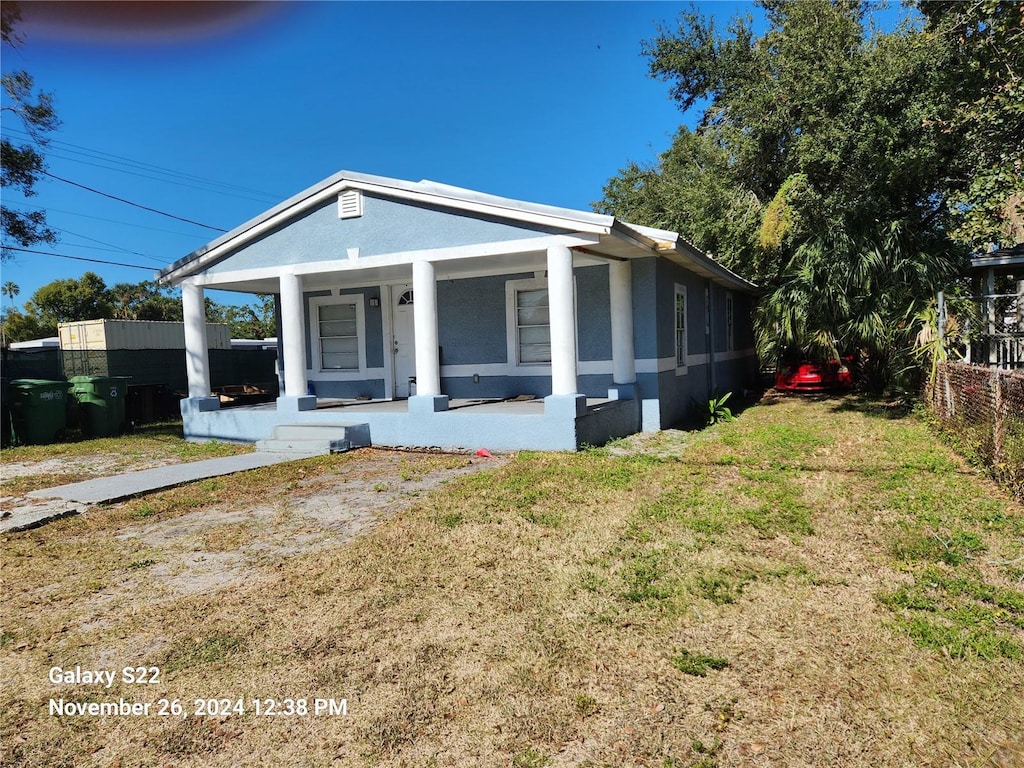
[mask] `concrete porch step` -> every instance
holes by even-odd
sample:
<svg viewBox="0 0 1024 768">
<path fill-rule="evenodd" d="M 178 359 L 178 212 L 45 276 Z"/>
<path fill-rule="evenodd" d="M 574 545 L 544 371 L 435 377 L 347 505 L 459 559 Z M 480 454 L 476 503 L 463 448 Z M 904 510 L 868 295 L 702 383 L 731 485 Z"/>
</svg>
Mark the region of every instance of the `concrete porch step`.
<svg viewBox="0 0 1024 768">
<path fill-rule="evenodd" d="M 324 455 L 330 453 L 339 453 L 349 450 L 353 447 L 348 440 L 332 440 L 300 439 L 282 440 L 270 438 L 256 441 L 256 450 L 260 452 L 291 453 L 309 455 Z"/>
<path fill-rule="evenodd" d="M 369 434 L 369 425 L 364 423 L 328 424 L 311 423 L 279 425 L 274 428 L 271 438 L 256 441 L 256 451 L 284 453 L 297 453 L 313 455 L 342 452 L 356 448 L 370 445 Z"/>
</svg>

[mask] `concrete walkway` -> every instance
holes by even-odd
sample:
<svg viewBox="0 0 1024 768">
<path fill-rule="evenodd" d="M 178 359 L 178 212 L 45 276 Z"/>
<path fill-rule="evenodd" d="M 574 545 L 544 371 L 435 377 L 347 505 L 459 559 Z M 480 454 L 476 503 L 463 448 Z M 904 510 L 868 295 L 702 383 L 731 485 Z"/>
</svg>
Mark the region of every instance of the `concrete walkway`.
<svg viewBox="0 0 1024 768">
<path fill-rule="evenodd" d="M 176 464 L 33 491 L 3 512 L 0 522 L 0 533 L 21 531 L 41 526 L 53 520 L 79 513 L 92 504 L 112 502 L 195 481 L 306 458 L 307 455 L 294 453 L 256 452 L 199 461 Z"/>
</svg>

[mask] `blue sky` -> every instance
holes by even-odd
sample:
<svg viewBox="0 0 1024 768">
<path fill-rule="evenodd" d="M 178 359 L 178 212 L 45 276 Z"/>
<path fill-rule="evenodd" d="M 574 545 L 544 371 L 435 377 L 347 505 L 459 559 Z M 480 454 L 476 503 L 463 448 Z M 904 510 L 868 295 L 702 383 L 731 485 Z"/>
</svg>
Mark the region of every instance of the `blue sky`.
<svg viewBox="0 0 1024 768">
<path fill-rule="evenodd" d="M 26 68 L 41 88 L 53 93 L 62 123 L 47 154 L 51 174 L 193 221 L 227 230 L 342 168 L 416 181 L 425 178 L 505 196 L 585 210 L 600 197 L 603 183 L 628 161 L 653 161 L 683 119 L 661 83 L 649 78 L 639 44 L 654 34 L 657 23 L 674 20 L 684 3 L 317 3 L 260 4 L 233 21 L 196 33 L 165 22 L 157 30 L 58 25 L 45 5 L 23 4 L 22 47 L 3 51 L 3 70 Z M 151 278 L 153 271 L 211 240 L 217 231 L 159 216 L 52 179 L 39 185 L 37 196 L 26 201 L 5 191 L 5 202 L 46 207 L 51 225 L 63 231 L 54 253 L 144 266 L 136 269 L 24 253 L 2 265 L 2 279 L 20 286 L 19 306 L 43 283 L 93 270 L 111 284 Z M 725 19 L 753 7 L 743 3 L 704 3 L 703 11 Z M 17 121 L 4 120 L 3 132 L 19 139 Z"/>
</svg>

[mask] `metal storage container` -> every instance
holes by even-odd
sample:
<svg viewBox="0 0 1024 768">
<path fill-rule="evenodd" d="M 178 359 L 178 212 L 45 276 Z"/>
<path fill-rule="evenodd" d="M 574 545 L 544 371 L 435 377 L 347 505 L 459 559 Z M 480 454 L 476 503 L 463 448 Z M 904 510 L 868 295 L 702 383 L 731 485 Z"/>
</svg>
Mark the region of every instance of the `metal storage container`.
<svg viewBox="0 0 1024 768">
<path fill-rule="evenodd" d="M 67 351 L 89 350 L 184 349 L 184 326 L 182 322 L 113 320 L 102 319 L 95 320 L 58 323 L 58 330 L 61 349 Z M 208 323 L 207 328 L 207 341 L 209 349 L 231 349 L 230 326 L 222 323 Z"/>
</svg>

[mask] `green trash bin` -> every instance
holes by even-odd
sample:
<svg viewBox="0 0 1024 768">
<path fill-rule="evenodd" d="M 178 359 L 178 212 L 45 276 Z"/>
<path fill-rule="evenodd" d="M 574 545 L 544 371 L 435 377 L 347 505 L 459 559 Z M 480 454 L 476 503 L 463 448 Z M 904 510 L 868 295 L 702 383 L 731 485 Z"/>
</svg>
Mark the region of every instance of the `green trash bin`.
<svg viewBox="0 0 1024 768">
<path fill-rule="evenodd" d="M 66 399 L 69 386 L 68 382 L 31 379 L 16 379 L 8 384 L 11 418 L 15 441 L 19 444 L 48 444 L 59 441 L 63 437 L 66 426 Z"/>
<path fill-rule="evenodd" d="M 77 376 L 71 378 L 72 392 L 79 405 L 80 423 L 83 436 L 89 438 L 114 436 L 122 434 L 127 431 L 126 404 L 129 377 L 105 377 Z"/>
<path fill-rule="evenodd" d="M 0 447 L 6 447 L 14 442 L 14 433 L 10 425 L 10 394 L 7 388 L 7 379 L 0 379 L 0 422 Z"/>
<path fill-rule="evenodd" d="M 12 425 L 10 410 L 9 381 L 5 378 L 0 378 L 0 423 L 0 447 L 7 447 L 15 443 Z"/>
</svg>

